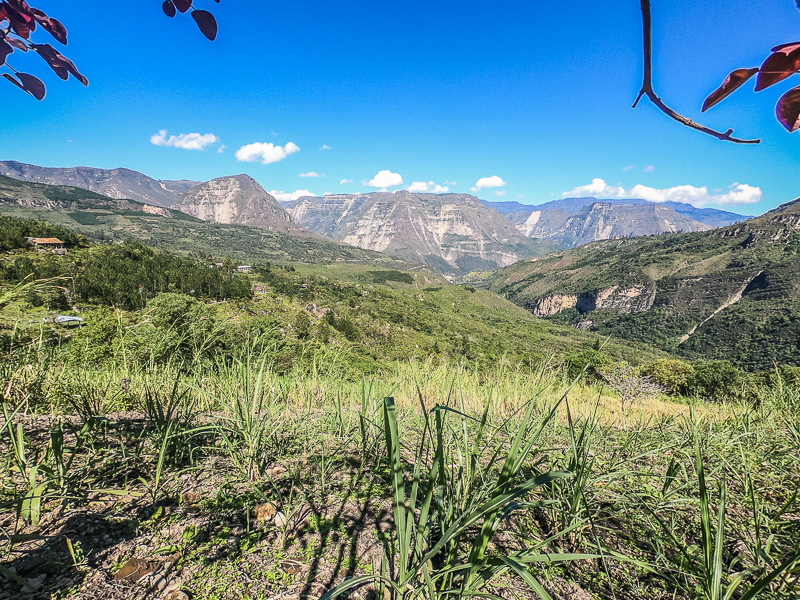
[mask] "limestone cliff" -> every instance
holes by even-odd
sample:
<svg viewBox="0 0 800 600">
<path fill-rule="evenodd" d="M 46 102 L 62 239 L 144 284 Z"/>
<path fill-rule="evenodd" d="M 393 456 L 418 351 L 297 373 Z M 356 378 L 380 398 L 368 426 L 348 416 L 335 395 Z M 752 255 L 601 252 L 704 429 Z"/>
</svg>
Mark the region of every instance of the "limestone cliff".
<svg viewBox="0 0 800 600">
<path fill-rule="evenodd" d="M 329 195 L 322 198 L 305 197 L 285 204 L 287 211 L 302 225 L 315 232 L 361 248 L 380 251 L 407 259 L 423 261 L 450 275 L 502 267 L 543 252 L 544 246 L 522 235 L 508 220 L 473 196 L 466 194 L 415 194 L 404 190 L 393 193 L 383 192 L 353 195 Z"/>
</svg>

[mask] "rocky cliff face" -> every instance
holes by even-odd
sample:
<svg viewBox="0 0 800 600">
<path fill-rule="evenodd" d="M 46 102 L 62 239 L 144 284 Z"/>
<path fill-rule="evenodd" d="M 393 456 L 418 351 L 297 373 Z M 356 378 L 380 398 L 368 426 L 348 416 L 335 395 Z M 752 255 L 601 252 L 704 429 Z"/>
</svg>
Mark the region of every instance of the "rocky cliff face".
<svg viewBox="0 0 800 600">
<path fill-rule="evenodd" d="M 191 188 L 185 192 L 173 206 L 173 208 L 200 219 L 225 224 L 245 225 L 270 230 L 295 233 L 300 233 L 304 231 L 279 204 L 276 199 L 264 190 L 257 182 L 247 175 L 238 175 L 218 178 Z"/>
<path fill-rule="evenodd" d="M 605 289 L 577 294 L 554 294 L 540 298 L 530 306 L 526 306 L 535 316 L 545 317 L 554 315 L 566 309 L 574 308 L 580 313 L 584 313 L 602 309 L 606 309 L 625 314 L 649 310 L 654 304 L 656 293 L 655 287 L 650 285 L 635 285 L 625 290 L 615 285 Z"/>
<path fill-rule="evenodd" d="M 23 181 L 53 185 L 70 186 L 90 190 L 114 199 L 128 199 L 147 204 L 167 207 L 173 204 L 185 191 L 199 182 L 184 180 L 156 180 L 133 170 L 122 168 L 108 170 L 89 167 L 49 168 L 12 161 L 0 161 L 0 174 Z"/>
<path fill-rule="evenodd" d="M 451 275 L 463 273 L 478 269 L 491 269 L 507 265 L 542 252 L 539 245 L 521 235 L 511 223 L 497 212 L 486 207 L 476 197 L 465 194 L 414 194 L 407 191 L 394 192 L 381 192 L 353 195 L 330 195 L 323 198 L 302 198 L 285 204 L 288 212 L 302 225 L 317 233 L 366 249 L 375 250 L 412 260 L 421 260 Z"/>
</svg>

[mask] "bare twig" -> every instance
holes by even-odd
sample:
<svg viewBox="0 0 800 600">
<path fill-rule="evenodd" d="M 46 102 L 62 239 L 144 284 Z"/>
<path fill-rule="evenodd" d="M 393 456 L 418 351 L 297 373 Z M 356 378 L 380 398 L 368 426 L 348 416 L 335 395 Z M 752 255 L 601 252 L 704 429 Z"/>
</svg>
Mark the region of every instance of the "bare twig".
<svg viewBox="0 0 800 600">
<path fill-rule="evenodd" d="M 644 71 L 642 87 L 634 103 L 633 108 L 637 106 L 642 97 L 646 96 L 658 109 L 671 118 L 686 126 L 721 140 L 742 144 L 755 144 L 760 143 L 760 139 L 743 139 L 732 137 L 733 129 L 722 132 L 706 127 L 678 113 L 666 105 L 654 91 L 652 83 L 652 36 L 650 0 L 641 0 L 644 46 Z"/>
</svg>

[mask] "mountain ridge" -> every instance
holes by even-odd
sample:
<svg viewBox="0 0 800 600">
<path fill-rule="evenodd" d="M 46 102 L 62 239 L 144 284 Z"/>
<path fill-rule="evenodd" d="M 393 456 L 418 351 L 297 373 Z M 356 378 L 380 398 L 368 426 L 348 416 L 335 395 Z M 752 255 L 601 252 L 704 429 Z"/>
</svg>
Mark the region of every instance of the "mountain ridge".
<svg viewBox="0 0 800 600">
<path fill-rule="evenodd" d="M 157 180 L 141 173 L 127 168 L 105 169 L 84 166 L 51 168 L 14 161 L 0 161 L 0 174 L 23 181 L 53 185 L 65 185 L 93 191 L 115 199 L 128 199 L 158 206 L 168 207 L 176 201 L 184 191 L 201 182 L 186 180 Z"/>
<path fill-rule="evenodd" d="M 711 355 L 730 358 L 740 366 L 751 369 L 768 368 L 773 363 L 800 364 L 797 348 L 800 332 L 800 198 L 753 219 L 709 231 L 601 241 L 521 262 L 490 274 L 487 287 L 502 294 L 535 315 L 596 332 L 630 340 L 646 340 L 664 350 L 692 358 Z M 762 348 L 757 354 L 750 351 L 755 344 Z"/>
</svg>

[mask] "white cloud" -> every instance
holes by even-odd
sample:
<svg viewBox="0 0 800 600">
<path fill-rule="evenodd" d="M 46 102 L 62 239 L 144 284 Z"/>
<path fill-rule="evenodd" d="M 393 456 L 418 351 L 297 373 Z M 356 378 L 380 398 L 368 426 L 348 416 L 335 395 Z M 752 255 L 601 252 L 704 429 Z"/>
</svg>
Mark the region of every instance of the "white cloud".
<svg viewBox="0 0 800 600">
<path fill-rule="evenodd" d="M 495 191 L 494 194 L 497 197 L 501 197 L 505 196 L 507 192 L 506 191 L 498 190 L 499 191 Z"/>
<path fill-rule="evenodd" d="M 652 172 L 655 170 L 655 166 L 651 165 L 647 165 L 643 170 L 643 172 L 647 173 Z"/>
<path fill-rule="evenodd" d="M 637 198 L 656 203 L 671 201 L 687 203 L 699 207 L 708 205 L 727 206 L 735 206 L 758 203 L 762 198 L 762 188 L 736 182 L 729 186 L 727 193 L 710 193 L 707 187 L 697 187 L 689 185 L 683 185 L 662 189 L 654 188 L 639 184 L 628 190 L 620 186 L 610 186 L 602 178 L 594 178 L 591 184 L 580 186 L 562 194 L 563 197 L 581 197 L 590 196 L 600 198 Z"/>
<path fill-rule="evenodd" d="M 403 184 L 402 176 L 398 173 L 394 173 L 388 170 L 381 170 L 368 182 L 363 185 L 384 189 L 398 186 Z"/>
<path fill-rule="evenodd" d="M 236 159 L 241 162 L 260 162 L 266 165 L 284 160 L 289 155 L 300 151 L 300 148 L 292 142 L 288 142 L 285 146 L 274 145 L 273 143 L 256 142 L 241 147 L 235 152 Z"/>
<path fill-rule="evenodd" d="M 623 171 L 630 171 L 634 169 L 637 166 L 633 164 L 629 164 L 621 169 Z"/>
<path fill-rule="evenodd" d="M 325 175 L 312 171 L 308 171 L 310 172 L 301 173 L 300 172 L 299 177 L 308 178 L 318 178 L 325 177 Z"/>
<path fill-rule="evenodd" d="M 457 185 L 457 183 L 456 181 L 452 181 L 446 180 L 445 179 L 444 184 L 449 186 L 452 185 Z"/>
<path fill-rule="evenodd" d="M 160 130 L 157 134 L 152 135 L 150 139 L 151 143 L 157 146 L 166 146 L 180 148 L 190 150 L 203 150 L 208 146 L 219 142 L 220 140 L 217 136 L 211 133 L 204 134 L 196 133 L 184 133 L 167 137 L 167 130 Z"/>
<path fill-rule="evenodd" d="M 268 193 L 279 201 L 286 201 L 295 200 L 301 197 L 306 196 L 317 196 L 308 190 L 302 189 L 304 190 L 297 190 L 293 192 L 287 192 L 276 190 L 272 190 Z"/>
<path fill-rule="evenodd" d="M 354 180 L 345 178 L 340 180 L 340 185 L 351 184 L 354 182 L 352 181 Z"/>
<path fill-rule="evenodd" d="M 449 188 L 435 183 L 434 181 L 423 182 L 415 181 L 406 189 L 413 193 L 428 193 L 441 194 L 449 192 Z"/>
<path fill-rule="evenodd" d="M 324 144 L 318 149 L 321 151 L 326 150 L 330 150 L 331 148 L 331 146 L 326 144 Z"/>
<path fill-rule="evenodd" d="M 475 186 L 471 188 L 473 192 L 478 192 L 483 189 L 488 189 L 502 187 L 506 185 L 506 182 L 500 177 L 496 175 L 481 178 L 476 182 Z"/>
<path fill-rule="evenodd" d="M 523 199 L 526 197 L 525 194 L 520 194 L 519 193 L 518 198 Z"/>
<path fill-rule="evenodd" d="M 223 144 L 224 145 L 220 145 L 217 150 L 217 153 L 223 153 L 227 146 Z"/>
</svg>

